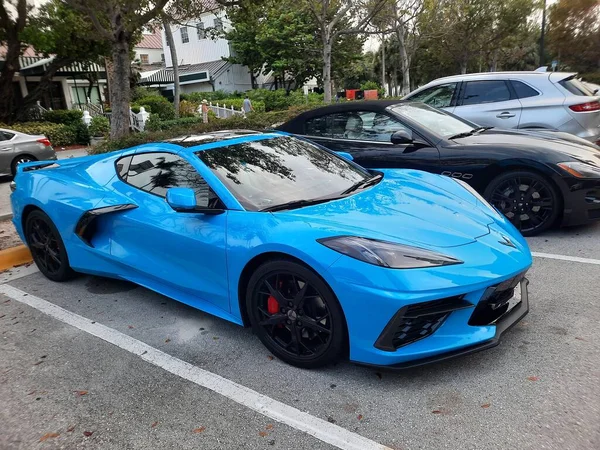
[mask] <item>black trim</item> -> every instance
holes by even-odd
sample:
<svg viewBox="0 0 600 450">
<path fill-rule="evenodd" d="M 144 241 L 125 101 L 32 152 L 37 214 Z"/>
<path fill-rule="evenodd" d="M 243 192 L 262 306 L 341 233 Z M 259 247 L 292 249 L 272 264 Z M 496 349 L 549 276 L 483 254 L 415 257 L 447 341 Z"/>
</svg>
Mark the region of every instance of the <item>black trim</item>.
<svg viewBox="0 0 600 450">
<path fill-rule="evenodd" d="M 93 247 L 91 243 L 91 239 L 95 231 L 94 222 L 99 216 L 138 208 L 138 206 L 134 204 L 121 204 L 118 205 L 103 207 L 90 210 L 85 212 L 80 218 L 75 227 L 75 232 L 88 246 Z"/>
<path fill-rule="evenodd" d="M 521 301 L 496 322 L 496 331 L 495 336 L 491 339 L 482 343 L 461 349 L 435 356 L 386 366 L 360 363 L 359 365 L 381 367 L 396 370 L 402 370 L 451 359 L 457 357 L 471 354 L 494 347 L 499 345 L 501 336 L 527 315 L 529 311 L 529 304 L 527 287 L 529 283 L 528 279 L 524 277 L 521 287 Z"/>
<path fill-rule="evenodd" d="M 422 304 L 414 304 L 408 305 L 400 309 L 392 318 L 385 327 L 375 343 L 375 347 L 384 351 L 394 352 L 400 347 L 394 343 L 396 331 L 402 326 L 406 319 L 415 319 L 422 317 L 436 315 L 443 315 L 442 322 L 446 319 L 450 312 L 473 307 L 475 306 L 461 297 L 454 297 L 443 299 L 426 302 Z M 410 342 L 403 344 L 406 345 L 431 335 L 435 330 L 430 333 Z"/>
</svg>

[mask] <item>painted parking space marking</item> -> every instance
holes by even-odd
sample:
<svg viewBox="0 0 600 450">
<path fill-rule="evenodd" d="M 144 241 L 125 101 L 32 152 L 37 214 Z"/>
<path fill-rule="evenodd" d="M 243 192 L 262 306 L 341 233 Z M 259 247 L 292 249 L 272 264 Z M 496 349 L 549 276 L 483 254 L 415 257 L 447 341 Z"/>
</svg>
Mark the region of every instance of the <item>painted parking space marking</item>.
<svg viewBox="0 0 600 450">
<path fill-rule="evenodd" d="M 597 265 L 600 265 L 600 259 L 596 259 L 586 258 L 571 256 L 562 255 L 537 252 L 531 252 L 534 257 L 551 259 L 581 263 Z"/>
<path fill-rule="evenodd" d="M 11 299 L 27 305 L 51 317 L 101 339 L 141 358 L 141 359 L 204 388 L 208 389 L 261 414 L 303 432 L 340 449 L 349 450 L 392 450 L 387 447 L 322 419 L 313 416 L 218 375 L 195 366 L 161 351 L 127 335 L 69 311 L 54 304 L 9 285 L 0 284 L 0 293 Z"/>
</svg>

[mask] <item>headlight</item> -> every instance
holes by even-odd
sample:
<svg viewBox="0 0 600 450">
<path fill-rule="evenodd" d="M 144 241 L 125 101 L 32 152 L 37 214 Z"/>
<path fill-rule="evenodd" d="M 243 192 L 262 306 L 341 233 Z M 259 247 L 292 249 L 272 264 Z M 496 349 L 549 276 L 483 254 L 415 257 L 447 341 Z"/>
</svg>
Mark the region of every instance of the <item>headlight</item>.
<svg viewBox="0 0 600 450">
<path fill-rule="evenodd" d="M 383 267 L 399 269 L 406 269 L 432 267 L 459 264 L 463 263 L 463 261 L 435 252 L 415 247 L 383 241 L 353 236 L 330 237 L 316 240 L 327 247 L 340 253 L 364 262 Z"/>
<path fill-rule="evenodd" d="M 599 167 L 581 162 L 577 162 L 566 162 L 557 164 L 560 168 L 577 178 L 600 178 L 600 167 Z"/>
<path fill-rule="evenodd" d="M 453 180 L 457 182 L 468 191 L 486 208 L 495 214 L 501 216 L 501 214 L 485 199 L 471 186 L 467 183 L 460 179 L 452 178 Z"/>
</svg>

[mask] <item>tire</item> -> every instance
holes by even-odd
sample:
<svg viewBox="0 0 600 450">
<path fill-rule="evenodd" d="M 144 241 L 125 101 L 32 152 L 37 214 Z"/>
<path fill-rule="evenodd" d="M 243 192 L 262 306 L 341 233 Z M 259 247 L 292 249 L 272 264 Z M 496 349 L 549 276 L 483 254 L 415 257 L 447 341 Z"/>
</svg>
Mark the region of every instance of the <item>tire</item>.
<svg viewBox="0 0 600 450">
<path fill-rule="evenodd" d="M 17 165 L 22 163 L 27 162 L 37 161 L 38 160 L 34 157 L 30 155 L 19 155 L 12 161 L 11 166 L 11 171 L 13 176 L 17 175 L 16 174 L 16 171 Z"/>
<path fill-rule="evenodd" d="M 27 243 L 36 264 L 40 271 L 50 280 L 59 282 L 71 279 L 76 273 L 70 268 L 67 252 L 60 234 L 50 218 L 43 212 L 39 210 L 34 210 L 27 216 L 25 226 L 25 235 Z"/>
<path fill-rule="evenodd" d="M 542 175 L 534 172 L 523 170 L 505 172 L 493 179 L 484 191 L 484 198 L 503 213 L 524 236 L 533 236 L 547 230 L 555 224 L 560 214 L 562 206 L 562 199 L 557 189 L 551 181 Z"/>
<path fill-rule="evenodd" d="M 324 366 L 335 362 L 341 358 L 345 350 L 347 339 L 346 323 L 340 304 L 331 289 L 315 272 L 303 265 L 289 260 L 276 259 L 267 262 L 258 267 L 249 280 L 246 296 L 246 304 L 249 320 L 255 333 L 266 347 L 278 358 L 287 363 L 298 367 L 310 369 Z"/>
</svg>

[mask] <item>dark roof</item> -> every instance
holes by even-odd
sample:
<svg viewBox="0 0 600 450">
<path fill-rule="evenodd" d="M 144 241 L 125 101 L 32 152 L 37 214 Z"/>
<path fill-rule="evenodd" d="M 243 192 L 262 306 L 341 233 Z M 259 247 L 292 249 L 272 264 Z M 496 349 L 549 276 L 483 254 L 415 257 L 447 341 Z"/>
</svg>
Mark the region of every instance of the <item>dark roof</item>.
<svg viewBox="0 0 600 450">
<path fill-rule="evenodd" d="M 179 76 L 180 82 L 187 81 L 191 81 L 197 79 L 197 81 L 208 81 L 215 78 L 227 67 L 231 65 L 228 61 L 218 60 L 209 62 L 179 66 Z M 173 83 L 174 79 L 173 74 L 173 67 L 162 69 L 147 76 L 142 75 L 140 82 L 140 84 L 166 84 Z M 192 77 L 198 74 L 207 74 L 207 76 L 194 78 Z"/>
<path fill-rule="evenodd" d="M 171 143 L 179 145 L 183 147 L 194 147 L 199 145 L 217 142 L 247 136 L 249 135 L 264 134 L 257 131 L 249 130 L 222 130 L 213 132 L 176 137 L 165 141 Z"/>
</svg>

